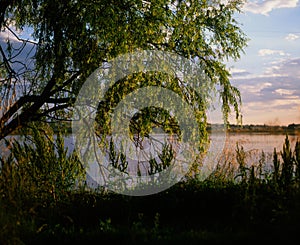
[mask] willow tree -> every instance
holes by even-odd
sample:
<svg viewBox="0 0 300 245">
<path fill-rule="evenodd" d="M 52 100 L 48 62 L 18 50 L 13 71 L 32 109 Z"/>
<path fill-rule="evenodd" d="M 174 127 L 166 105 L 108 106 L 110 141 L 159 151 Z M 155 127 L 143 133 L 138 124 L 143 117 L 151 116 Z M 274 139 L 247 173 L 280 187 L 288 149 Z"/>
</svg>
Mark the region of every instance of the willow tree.
<svg viewBox="0 0 300 245">
<path fill-rule="evenodd" d="M 201 64 L 214 86 L 218 87 L 225 123 L 232 108 L 238 119 L 239 115 L 240 95 L 238 90 L 230 84 L 230 74 L 225 63 L 229 59 L 238 59 L 248 40 L 233 16 L 241 10 L 244 0 L 230 0 L 226 1 L 218 0 L 193 0 L 181 1 L 159 0 L 154 1 L 134 0 L 118 1 L 96 0 L 92 1 L 88 0 L 18 0 L 12 1 L 0 0 L 1 45 L 0 50 L 0 140 L 33 121 L 62 121 L 70 119 L 73 105 L 79 90 L 87 78 L 96 68 L 121 54 L 129 53 L 135 50 L 158 50 L 171 52 Z M 138 80 L 146 86 L 149 79 L 140 74 L 125 79 L 126 83 L 121 81 L 112 89 L 108 91 L 107 100 L 99 104 L 99 114 L 107 112 L 117 103 L 116 94 L 125 94 L 135 89 L 137 85 L 133 85 L 129 88 L 123 84 L 138 84 L 130 81 Z M 143 112 L 157 115 L 163 111 L 157 112 L 157 107 Z M 198 100 L 198 110 L 205 109 Z M 183 89 L 181 85 L 174 88 Z M 205 131 L 205 126 L 199 130 Z M 162 85 L 159 81 L 155 85 Z M 175 78 L 174 83 L 179 82 Z"/>
</svg>

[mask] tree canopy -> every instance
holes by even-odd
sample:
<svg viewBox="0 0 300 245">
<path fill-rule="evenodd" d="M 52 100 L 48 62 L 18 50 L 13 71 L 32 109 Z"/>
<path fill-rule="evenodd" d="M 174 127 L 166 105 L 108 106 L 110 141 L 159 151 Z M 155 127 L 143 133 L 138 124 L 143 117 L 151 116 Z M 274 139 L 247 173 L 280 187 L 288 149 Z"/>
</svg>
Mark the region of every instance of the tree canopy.
<svg viewBox="0 0 300 245">
<path fill-rule="evenodd" d="M 207 75 L 218 89 L 219 95 L 222 101 L 222 106 L 225 122 L 233 107 L 237 117 L 241 116 L 239 106 L 241 100 L 239 92 L 230 82 L 230 74 L 226 65 L 226 59 L 238 59 L 247 42 L 247 38 L 235 18 L 235 13 L 239 12 L 245 0 L 189 0 L 185 1 L 161 0 L 152 1 L 136 0 L 113 1 L 103 0 L 16 0 L 12 1 L 0 0 L 0 7 L 1 44 L 0 55 L 0 139 L 25 126 L 31 121 L 45 120 L 59 121 L 70 120 L 73 105 L 79 90 L 89 75 L 103 63 L 118 56 L 138 49 L 143 50 L 155 50 L 168 51 L 202 64 Z M 124 94 L 135 89 L 134 79 L 141 81 L 147 80 L 140 74 L 126 79 L 125 83 L 121 86 L 117 85 L 110 91 L 112 96 L 107 96 L 108 100 L 102 104 L 115 104 L 111 101 L 115 96 L 117 91 Z M 198 111 L 204 110 L 202 102 L 198 101 Z M 125 84 L 130 84 L 131 89 L 125 88 Z M 99 107 L 100 114 L 106 109 Z M 180 90 L 182 86 L 176 86 Z"/>
</svg>

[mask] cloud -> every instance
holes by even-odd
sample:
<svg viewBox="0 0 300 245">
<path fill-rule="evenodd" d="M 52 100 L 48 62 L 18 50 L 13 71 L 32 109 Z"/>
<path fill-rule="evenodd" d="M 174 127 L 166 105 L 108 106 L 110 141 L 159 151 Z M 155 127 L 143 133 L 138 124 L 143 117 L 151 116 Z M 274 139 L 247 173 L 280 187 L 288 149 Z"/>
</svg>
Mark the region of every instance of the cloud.
<svg viewBox="0 0 300 245">
<path fill-rule="evenodd" d="M 252 85 L 245 84 L 240 86 L 240 90 L 246 93 L 250 93 L 258 95 L 260 95 L 262 90 L 266 88 L 270 87 L 273 85 L 269 82 L 265 82 L 263 83 L 259 83 Z"/>
<path fill-rule="evenodd" d="M 0 31 L 0 44 L 3 49 L 4 53 L 4 54 L 8 56 L 8 49 L 7 51 L 8 45 L 8 40 L 11 47 L 11 54 L 12 58 L 10 60 L 10 64 L 13 70 L 17 73 L 22 73 L 26 70 L 34 69 L 34 65 L 35 59 L 34 57 L 36 52 L 36 47 L 33 43 L 29 42 L 25 44 L 9 31 L 6 28 L 4 31 Z"/>
<path fill-rule="evenodd" d="M 239 73 L 243 73 L 247 71 L 245 69 L 231 68 L 230 67 L 230 71 L 232 74 Z"/>
<path fill-rule="evenodd" d="M 299 80 L 300 78 L 300 58 L 291 58 L 290 55 L 279 50 L 260 50 L 260 56 L 264 56 L 278 54 L 281 56 L 274 58 L 270 62 L 266 63 L 264 69 L 263 73 L 259 74 L 251 73 L 243 69 L 239 69 L 231 68 L 230 71 L 232 75 L 232 81 L 240 81 L 242 82 L 246 80 L 268 81 L 269 78 L 276 78 L 280 79 L 285 78 L 290 78 L 292 77 Z M 300 85 L 299 89 L 300 92 Z"/>
<path fill-rule="evenodd" d="M 285 51 L 279 50 L 264 49 L 260 49 L 262 50 L 259 50 L 258 55 L 264 57 L 262 56 L 274 55 L 278 55 L 282 56 L 289 55 L 284 52 Z"/>
<path fill-rule="evenodd" d="M 284 38 L 289 41 L 294 41 L 300 38 L 300 36 L 290 33 L 291 34 L 289 34 Z"/>
<path fill-rule="evenodd" d="M 283 126 L 292 123 L 300 123 L 299 111 L 300 107 L 300 57 L 296 58 L 285 57 L 280 59 L 275 62 L 270 62 L 263 74 L 252 74 L 242 77 L 232 77 L 232 83 L 240 90 L 242 98 L 242 103 L 243 119 L 244 123 L 260 123 L 268 122 L 278 117 Z"/>
<path fill-rule="evenodd" d="M 250 2 L 249 0 L 244 6 L 244 11 L 249 12 L 256 14 L 260 14 L 268 16 L 270 12 L 274 10 L 274 9 L 289 8 L 293 8 L 297 7 L 299 0 L 265 0 L 260 2 L 256 1 Z"/>
<path fill-rule="evenodd" d="M 267 74 L 279 75 L 283 76 L 292 77 L 299 79 L 300 79 L 300 58 L 295 58 L 291 59 L 289 58 L 287 59 L 286 59 L 280 63 L 269 68 L 269 69 L 267 72 Z M 299 84 L 299 81 L 298 82 Z"/>
<path fill-rule="evenodd" d="M 275 93 L 277 93 L 281 95 L 288 95 L 290 99 L 291 98 L 298 98 L 298 96 L 290 96 L 293 95 L 295 92 L 295 90 L 281 89 L 277 89 L 276 88 Z"/>
<path fill-rule="evenodd" d="M 266 68 L 263 76 L 266 77 L 288 77 L 289 75 L 288 73 L 281 69 L 281 66 L 275 65 L 271 66 Z"/>
<path fill-rule="evenodd" d="M 240 78 L 244 78 L 252 74 L 250 73 L 246 70 L 244 69 L 240 69 L 232 67 L 229 70 L 231 74 L 232 78 L 236 79 Z"/>
<path fill-rule="evenodd" d="M 14 35 L 12 33 L 6 29 L 1 31 L 0 32 L 0 41 L 5 42 L 7 42 L 9 40 L 10 42 L 21 43 L 21 41 Z"/>
</svg>

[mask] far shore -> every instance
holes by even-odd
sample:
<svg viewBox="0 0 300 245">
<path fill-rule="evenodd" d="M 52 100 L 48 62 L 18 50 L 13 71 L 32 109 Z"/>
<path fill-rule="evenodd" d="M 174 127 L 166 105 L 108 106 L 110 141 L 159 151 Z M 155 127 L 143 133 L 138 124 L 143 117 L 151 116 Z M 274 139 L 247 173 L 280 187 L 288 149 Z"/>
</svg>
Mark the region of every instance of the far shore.
<svg viewBox="0 0 300 245">
<path fill-rule="evenodd" d="M 255 124 L 242 125 L 230 124 L 226 129 L 227 134 L 228 133 L 260 133 L 277 134 L 300 135 L 300 124 L 290 124 L 286 126 L 274 125 L 253 125 Z M 208 125 L 207 129 L 209 133 L 213 130 L 214 132 L 219 131 L 219 130 L 224 132 L 225 128 L 226 127 L 222 124 L 208 124 Z M 72 129 L 71 127 L 66 125 L 64 129 L 66 135 L 71 134 L 72 134 Z M 60 126 L 52 125 L 52 127 L 55 134 L 63 128 Z M 11 134 L 12 135 L 20 135 L 20 132 L 16 132 Z"/>
<path fill-rule="evenodd" d="M 250 124 L 252 125 L 241 125 L 243 126 L 237 125 L 230 125 L 228 129 L 228 132 L 241 133 L 262 133 L 281 134 L 300 134 L 300 124 L 289 124 L 288 126 L 268 125 L 254 125 Z"/>
</svg>

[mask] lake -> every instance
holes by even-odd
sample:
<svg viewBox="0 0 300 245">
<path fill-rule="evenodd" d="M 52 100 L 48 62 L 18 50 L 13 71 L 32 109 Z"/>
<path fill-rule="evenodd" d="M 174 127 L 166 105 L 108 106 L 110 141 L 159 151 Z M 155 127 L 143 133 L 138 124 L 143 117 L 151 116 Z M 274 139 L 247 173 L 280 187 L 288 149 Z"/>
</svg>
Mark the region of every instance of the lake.
<svg viewBox="0 0 300 245">
<path fill-rule="evenodd" d="M 267 162 L 272 162 L 272 155 L 275 147 L 278 153 L 281 151 L 285 140 L 286 134 L 255 133 L 234 133 L 230 132 L 226 134 L 224 147 L 218 145 L 218 137 L 222 137 L 224 137 L 224 135 L 218 136 L 214 136 L 213 141 L 216 146 L 217 151 L 221 151 L 219 150 L 223 147 L 223 151 L 220 155 L 230 155 L 235 154 L 236 145 L 242 146 L 247 154 L 247 162 L 258 161 L 262 151 L 266 154 L 266 158 Z M 65 145 L 71 153 L 74 148 L 74 142 L 72 136 L 65 136 Z M 292 147 L 293 149 L 298 138 L 300 141 L 300 135 L 288 135 Z M 10 152 L 6 149 L 3 139 L 0 143 L 1 156 L 6 155 Z M 18 136 L 12 136 L 10 137 L 18 138 Z"/>
<path fill-rule="evenodd" d="M 262 151 L 265 153 L 266 161 L 267 164 L 271 164 L 273 160 L 274 147 L 279 154 L 281 150 L 282 151 L 286 136 L 285 134 L 256 133 L 227 133 L 226 140 L 224 148 L 223 155 L 230 155 L 235 154 L 237 147 L 237 143 L 241 148 L 241 145 L 246 153 L 246 159 L 248 164 L 257 164 L 261 157 Z M 293 151 L 298 138 L 300 141 L 300 135 L 293 134 L 288 136 Z"/>
<path fill-rule="evenodd" d="M 265 154 L 265 159 L 267 164 L 271 164 L 273 160 L 274 147 L 279 154 L 282 150 L 286 135 L 284 134 L 258 133 L 235 133 L 229 132 L 226 134 L 218 135 L 214 135 L 214 138 L 210 138 L 213 140 L 212 145 L 213 150 L 220 152 L 218 158 L 221 163 L 226 160 L 232 160 L 234 157 L 236 152 L 237 144 L 241 147 L 241 145 L 246 153 L 246 160 L 247 164 L 257 164 L 261 158 L 262 150 Z M 297 139 L 300 139 L 300 135 L 288 135 L 292 149 L 294 149 Z M 66 144 L 70 150 L 74 148 L 73 137 L 66 137 Z M 227 138 L 223 139 L 224 135 Z M 218 145 L 219 141 L 222 144 Z M 219 151 L 223 148 L 222 152 Z"/>
</svg>

